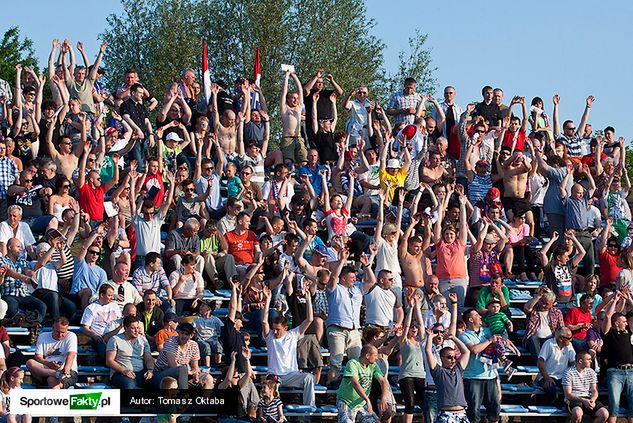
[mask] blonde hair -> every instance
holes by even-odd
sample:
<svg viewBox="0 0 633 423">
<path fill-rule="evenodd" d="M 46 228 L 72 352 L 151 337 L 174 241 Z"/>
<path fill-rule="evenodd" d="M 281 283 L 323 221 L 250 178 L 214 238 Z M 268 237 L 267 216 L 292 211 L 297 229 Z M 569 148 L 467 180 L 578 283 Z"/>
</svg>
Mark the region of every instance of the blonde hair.
<svg viewBox="0 0 633 423">
<path fill-rule="evenodd" d="M 165 376 L 161 381 L 160 385 L 160 389 L 175 389 L 178 387 L 178 383 L 176 379 L 170 376 Z"/>
</svg>

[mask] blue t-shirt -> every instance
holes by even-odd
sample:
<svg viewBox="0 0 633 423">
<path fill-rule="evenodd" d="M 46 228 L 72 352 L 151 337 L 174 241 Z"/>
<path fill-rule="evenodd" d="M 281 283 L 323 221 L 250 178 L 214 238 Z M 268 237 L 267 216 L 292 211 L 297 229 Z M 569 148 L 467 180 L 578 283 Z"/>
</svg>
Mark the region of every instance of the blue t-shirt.
<svg viewBox="0 0 633 423">
<path fill-rule="evenodd" d="M 97 265 L 90 265 L 84 260 L 76 261 L 72 285 L 70 293 L 75 294 L 85 288 L 89 288 L 94 295 L 96 293 L 99 286 L 107 281 L 107 275 L 104 269 L 103 269 Z"/>
<path fill-rule="evenodd" d="M 236 198 L 241 188 L 242 184 L 242 183 L 239 177 L 235 176 L 231 178 L 227 178 L 226 182 L 227 186 L 227 194 L 228 198 Z"/>
<path fill-rule="evenodd" d="M 323 189 L 322 184 L 322 176 L 318 173 L 322 170 L 327 170 L 327 167 L 318 164 L 314 170 L 310 169 L 308 165 L 303 165 L 305 166 L 301 167 L 298 173 L 299 177 L 304 174 L 309 175 L 310 179 L 312 185 L 316 195 L 319 196 L 321 195 Z"/>
<path fill-rule="evenodd" d="M 483 362 L 480 359 L 480 354 L 472 354 L 471 352 L 468 364 L 464 372 L 464 379 L 493 379 L 497 377 L 495 370 L 490 366 L 485 366 Z M 461 334 L 458 338 L 466 345 L 474 345 L 482 343 L 491 337 L 490 329 L 482 327 L 478 332 L 468 329 Z"/>
<path fill-rule="evenodd" d="M 543 202 L 544 212 L 554 214 L 565 215 L 565 210 L 560 195 L 559 189 L 560 185 L 567 174 L 567 168 L 555 168 L 550 166 L 545 175 L 548 181 L 548 187 Z"/>
</svg>

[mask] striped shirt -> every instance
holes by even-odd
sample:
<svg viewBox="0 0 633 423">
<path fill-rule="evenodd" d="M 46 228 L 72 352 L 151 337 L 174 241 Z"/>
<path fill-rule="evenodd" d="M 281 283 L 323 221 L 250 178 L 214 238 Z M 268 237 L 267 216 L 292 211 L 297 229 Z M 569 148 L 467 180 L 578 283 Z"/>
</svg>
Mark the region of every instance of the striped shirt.
<svg viewBox="0 0 633 423">
<path fill-rule="evenodd" d="M 258 404 L 258 408 L 262 409 L 262 414 L 265 420 L 271 419 L 273 421 L 279 421 L 280 418 L 279 407 L 283 405 L 279 397 L 275 397 L 267 404 L 263 398 Z"/>
<path fill-rule="evenodd" d="M 60 280 L 67 280 L 72 278 L 74 271 L 75 266 L 75 262 L 73 258 L 72 253 L 68 245 L 64 244 L 63 248 L 63 252 L 66 258 L 65 264 L 59 269 L 57 269 L 57 275 Z M 56 249 L 54 249 L 51 259 L 52 263 L 61 260 L 61 256 L 60 252 Z"/>
<path fill-rule="evenodd" d="M 586 368 L 581 372 L 578 370 L 575 364 L 567 369 L 562 379 L 562 386 L 571 386 L 573 395 L 583 398 L 591 398 L 592 393 L 591 388 L 592 385 L 597 385 L 597 376 L 595 371 L 591 368 Z"/>
<path fill-rule="evenodd" d="M 490 173 L 484 176 L 480 176 L 475 174 L 472 181 L 468 187 L 468 198 L 472 205 L 475 205 L 478 201 L 483 200 L 488 191 L 492 186 L 492 181 Z"/>
<path fill-rule="evenodd" d="M 151 289 L 159 295 L 162 294 L 161 288 L 164 290 L 170 284 L 166 274 L 162 268 L 150 275 L 146 273 L 144 267 L 140 267 L 134 272 L 132 280 L 132 285 L 138 290 L 139 294 L 143 295 L 145 291 Z"/>
<path fill-rule="evenodd" d="M 7 192 L 9 185 L 10 187 L 19 176 L 19 171 L 14 161 L 5 156 L 0 158 L 0 199 L 6 199 L 8 194 Z"/>
<path fill-rule="evenodd" d="M 168 357 L 172 356 L 175 357 L 176 366 L 188 365 L 193 361 L 199 361 L 200 357 L 199 348 L 196 342 L 192 340 L 188 341 L 185 350 L 181 349 L 178 343 L 178 335 L 167 339 L 164 344 L 163 348 L 156 361 L 156 370 L 161 371 L 170 367 L 169 364 Z"/>
<path fill-rule="evenodd" d="M 562 143 L 566 146 L 567 152 L 568 157 L 581 157 L 583 154 L 583 148 L 582 138 L 576 134 L 572 137 L 565 136 L 564 134 L 560 134 L 555 140 Z"/>
</svg>

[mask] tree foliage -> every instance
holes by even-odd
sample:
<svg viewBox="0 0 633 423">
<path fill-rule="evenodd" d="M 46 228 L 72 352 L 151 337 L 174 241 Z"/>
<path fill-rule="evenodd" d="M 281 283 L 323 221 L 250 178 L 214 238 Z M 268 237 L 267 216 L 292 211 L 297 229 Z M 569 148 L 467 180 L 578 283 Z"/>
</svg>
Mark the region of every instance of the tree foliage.
<svg viewBox="0 0 633 423">
<path fill-rule="evenodd" d="M 262 87 L 274 114 L 281 90 L 282 74 L 279 67 L 284 63 L 293 64 L 302 83 L 307 83 L 320 67 L 332 75 L 345 91 L 360 83 L 367 84 L 380 98 L 386 98 L 400 77 L 411 75 L 418 79 L 423 90 L 432 91 L 434 82 L 430 65 L 430 52 L 424 49 L 425 35 L 418 33 L 410 41 L 411 52 L 406 57 L 402 52 L 399 72 L 394 75 L 387 75 L 384 69 L 383 42 L 372 34 L 377 22 L 368 18 L 363 0 L 150 0 L 141 1 L 122 0 L 125 11 L 120 16 L 110 15 L 107 20 L 109 27 L 101 36 L 109 45 L 104 60 L 109 71 L 111 88 L 115 88 L 125 69 L 134 68 L 151 91 L 160 96 L 168 84 L 177 79 L 183 69 L 191 67 L 200 75 L 201 71 L 200 57 L 202 41 L 207 41 L 210 74 L 213 80 L 222 80 L 231 86 L 238 77 L 252 77 L 256 49 L 260 47 L 261 55 Z"/>
<path fill-rule="evenodd" d="M 15 64 L 20 63 L 24 66 L 30 66 L 35 72 L 39 72 L 38 64 L 33 47 L 33 42 L 28 38 L 20 39 L 20 30 L 16 25 L 8 29 L 4 34 L 0 43 L 0 78 L 8 82 L 13 86 L 15 82 L 16 73 Z"/>
</svg>

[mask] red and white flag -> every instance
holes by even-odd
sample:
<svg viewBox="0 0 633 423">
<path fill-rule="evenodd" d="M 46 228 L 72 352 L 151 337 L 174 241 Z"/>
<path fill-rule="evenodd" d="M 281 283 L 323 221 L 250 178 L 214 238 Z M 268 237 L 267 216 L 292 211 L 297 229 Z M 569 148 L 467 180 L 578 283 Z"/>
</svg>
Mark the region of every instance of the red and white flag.
<svg viewBox="0 0 633 423">
<path fill-rule="evenodd" d="M 207 49 L 206 42 L 207 41 L 203 42 L 202 65 L 202 70 L 203 86 L 204 94 L 207 104 L 209 103 L 211 96 L 211 81 L 208 66 Z"/>
<path fill-rule="evenodd" d="M 261 88 L 261 78 L 260 55 L 260 50 L 261 49 L 257 48 L 256 52 L 254 68 L 254 83 L 256 86 Z M 251 99 L 251 109 L 255 110 L 259 110 L 260 106 L 260 101 L 259 96 L 257 92 L 255 92 Z"/>
</svg>

